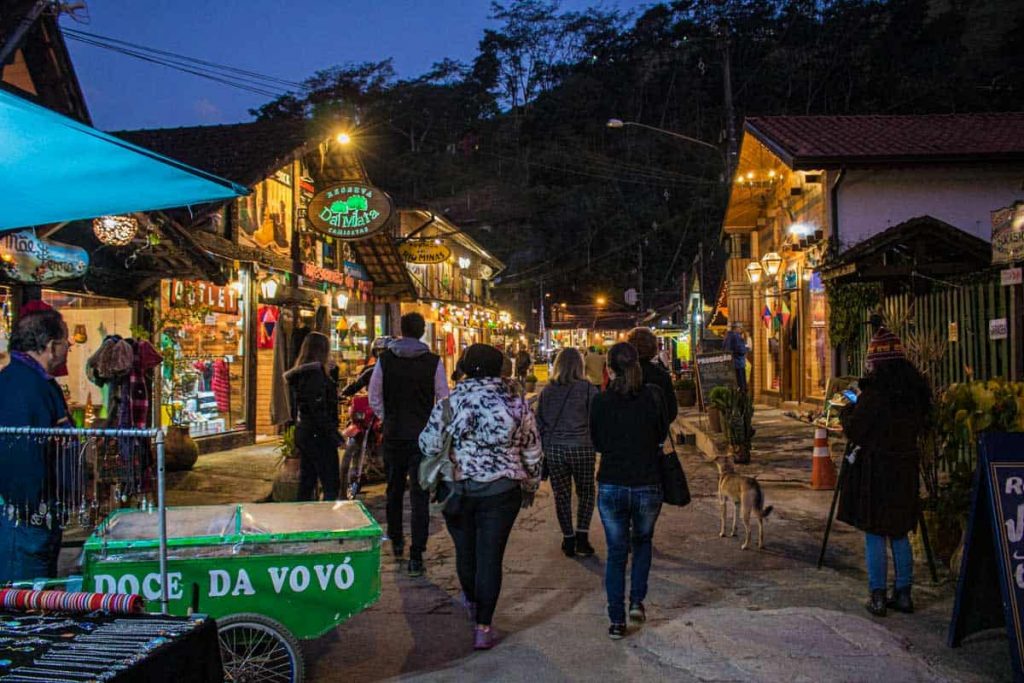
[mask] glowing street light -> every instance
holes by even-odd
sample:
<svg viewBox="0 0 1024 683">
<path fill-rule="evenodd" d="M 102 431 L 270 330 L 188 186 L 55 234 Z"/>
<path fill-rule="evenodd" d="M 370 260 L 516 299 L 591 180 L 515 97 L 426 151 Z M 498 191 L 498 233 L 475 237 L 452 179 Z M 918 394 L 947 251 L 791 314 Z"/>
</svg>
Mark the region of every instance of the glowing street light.
<svg viewBox="0 0 1024 683">
<path fill-rule="evenodd" d="M 351 138 L 349 134 L 345 132 L 340 132 L 336 137 L 337 142 L 342 145 L 347 145 L 351 143 Z"/>
<path fill-rule="evenodd" d="M 595 302 L 598 306 L 603 306 L 607 304 L 607 300 L 605 296 L 601 295 L 600 295 L 596 297 Z"/>
</svg>

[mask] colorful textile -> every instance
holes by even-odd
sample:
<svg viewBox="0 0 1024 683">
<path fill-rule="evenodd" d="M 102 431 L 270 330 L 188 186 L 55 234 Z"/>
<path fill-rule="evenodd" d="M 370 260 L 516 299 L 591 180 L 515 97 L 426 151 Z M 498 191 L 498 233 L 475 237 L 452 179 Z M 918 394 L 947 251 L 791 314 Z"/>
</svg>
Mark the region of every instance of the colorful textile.
<svg viewBox="0 0 1024 683">
<path fill-rule="evenodd" d="M 90 613 L 100 610 L 116 614 L 133 614 L 142 612 L 144 605 L 142 596 L 131 594 L 111 594 L 57 591 L 53 590 L 30 590 L 5 588 L 0 590 L 0 604 L 4 609 L 30 611 L 41 610 L 49 612 Z"/>
<path fill-rule="evenodd" d="M 274 348 L 274 330 L 277 324 L 279 313 L 277 306 L 262 305 L 258 309 L 257 348 L 267 350 Z"/>
<path fill-rule="evenodd" d="M 211 389 L 214 393 L 217 408 L 219 412 L 226 413 L 230 412 L 230 380 L 229 367 L 227 363 L 224 359 L 217 359 L 213 364 L 211 385 Z"/>
<path fill-rule="evenodd" d="M 128 378 L 128 394 L 130 406 L 130 425 L 120 425 L 146 429 L 149 425 L 151 394 L 149 372 L 162 363 L 163 358 L 147 340 L 132 342 L 135 349 L 133 363 Z"/>
<path fill-rule="evenodd" d="M 874 335 L 869 342 L 866 360 L 869 366 L 874 366 L 880 362 L 907 358 L 905 349 L 899 337 L 885 327 L 881 327 Z"/>
<path fill-rule="evenodd" d="M 770 308 L 766 305 L 762 313 L 761 317 L 765 328 L 770 329 L 772 325 L 772 313 Z"/>
</svg>

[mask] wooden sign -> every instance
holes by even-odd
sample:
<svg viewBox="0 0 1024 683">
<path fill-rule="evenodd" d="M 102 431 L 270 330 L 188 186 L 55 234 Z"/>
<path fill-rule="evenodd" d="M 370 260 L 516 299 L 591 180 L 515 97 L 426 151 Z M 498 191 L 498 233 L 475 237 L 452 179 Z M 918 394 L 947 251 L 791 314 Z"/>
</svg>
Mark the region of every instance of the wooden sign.
<svg viewBox="0 0 1024 683">
<path fill-rule="evenodd" d="M 398 247 L 399 254 L 405 262 L 413 264 L 438 264 L 443 263 L 451 257 L 451 252 L 450 248 L 442 244 L 435 244 L 432 242 L 405 242 Z"/>
<path fill-rule="evenodd" d="M 389 220 L 393 212 L 393 204 L 391 198 L 384 192 L 374 187 L 357 183 L 349 182 L 329 186 L 314 196 L 307 209 L 307 218 L 311 226 L 317 231 L 325 235 L 343 240 L 356 240 L 368 237 L 382 230 Z"/>
<path fill-rule="evenodd" d="M 969 634 L 1006 624 L 1015 680 L 1024 680 L 1024 631 L 1021 626 L 1024 621 L 1024 433 L 985 433 L 979 439 L 978 460 L 952 618 L 948 635 L 948 646 L 956 648 Z"/>
<path fill-rule="evenodd" d="M 709 396 L 712 389 L 717 386 L 724 386 L 736 389 L 737 384 L 732 353 L 712 353 L 710 354 L 697 354 L 696 359 L 696 374 L 701 404 L 705 409 L 709 404 Z"/>
<path fill-rule="evenodd" d="M 191 281 L 171 280 L 169 299 L 171 307 L 192 307 L 203 306 L 214 312 L 238 314 L 238 293 L 231 287 L 221 287 L 205 281 Z"/>
<path fill-rule="evenodd" d="M 35 284 L 50 284 L 64 280 L 78 278 L 85 275 L 89 262 L 89 253 L 82 248 L 49 240 L 37 236 L 34 230 L 24 230 L 13 232 L 9 232 L 0 237 L 0 272 L 16 282 Z"/>
</svg>

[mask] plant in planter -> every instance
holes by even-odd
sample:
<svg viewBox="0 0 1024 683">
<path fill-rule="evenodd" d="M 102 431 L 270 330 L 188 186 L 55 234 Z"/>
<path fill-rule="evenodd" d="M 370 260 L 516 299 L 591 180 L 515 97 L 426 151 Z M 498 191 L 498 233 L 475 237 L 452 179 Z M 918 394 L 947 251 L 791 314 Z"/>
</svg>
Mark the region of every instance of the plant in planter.
<svg viewBox="0 0 1024 683">
<path fill-rule="evenodd" d="M 186 395 L 183 378 L 186 372 L 188 362 L 176 347 L 166 345 L 163 349 L 164 361 L 164 390 L 166 394 L 163 401 L 170 418 L 166 431 L 165 450 L 166 466 L 167 471 L 180 471 L 192 469 L 198 458 L 198 447 L 190 435 L 190 422 L 185 407 Z"/>
<path fill-rule="evenodd" d="M 680 407 L 693 407 L 696 403 L 696 383 L 691 379 L 686 378 L 677 380 L 673 384 L 673 388 L 675 392 L 677 401 Z"/>
<path fill-rule="evenodd" d="M 728 389 L 730 394 L 728 412 L 723 414 L 725 431 L 728 442 L 733 448 L 735 462 L 742 464 L 750 462 L 751 446 L 754 431 L 752 427 L 752 419 L 754 411 L 752 395 L 735 388 Z"/>
<path fill-rule="evenodd" d="M 524 384 L 525 382 L 525 389 L 527 393 L 531 393 L 535 391 L 538 379 L 535 375 L 531 373 L 525 377 Z"/>
<path fill-rule="evenodd" d="M 298 500 L 298 494 L 300 475 L 300 456 L 295 443 L 295 426 L 289 426 L 282 431 L 281 441 L 274 451 L 280 455 L 277 473 L 274 480 L 272 490 L 272 497 L 275 502 L 286 502 Z"/>
<path fill-rule="evenodd" d="M 711 428 L 714 433 L 720 433 L 723 431 L 722 420 L 723 415 L 727 415 L 731 410 L 733 398 L 728 387 L 719 386 L 711 389 L 707 399 L 709 404 L 707 407 L 708 418 Z"/>
</svg>

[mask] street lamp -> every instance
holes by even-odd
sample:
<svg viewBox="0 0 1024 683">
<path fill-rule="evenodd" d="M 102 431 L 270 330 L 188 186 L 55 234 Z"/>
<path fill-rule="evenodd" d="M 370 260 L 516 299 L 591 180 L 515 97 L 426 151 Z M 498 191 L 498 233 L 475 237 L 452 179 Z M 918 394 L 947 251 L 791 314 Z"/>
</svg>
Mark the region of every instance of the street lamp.
<svg viewBox="0 0 1024 683">
<path fill-rule="evenodd" d="M 755 260 L 750 262 L 746 267 L 746 271 L 749 281 L 753 284 L 757 284 L 761 279 L 764 272 L 762 265 Z"/>
<path fill-rule="evenodd" d="M 762 257 L 761 262 L 765 273 L 770 277 L 775 277 L 778 273 L 782 263 L 782 257 L 776 252 L 772 251 L 767 253 Z"/>
<path fill-rule="evenodd" d="M 607 128 L 618 129 L 630 126 L 643 128 L 681 139 L 713 149 L 718 152 L 722 151 L 718 147 L 710 143 L 675 132 L 660 128 L 637 122 L 625 121 L 615 118 L 609 118 L 606 124 Z"/>
<path fill-rule="evenodd" d="M 607 301 L 606 297 L 602 295 L 600 295 L 596 297 L 595 302 L 599 307 L 606 305 Z"/>
<path fill-rule="evenodd" d="M 335 138 L 338 143 L 342 145 L 347 145 L 351 143 L 351 137 L 348 133 L 344 132 L 339 132 Z"/>
</svg>

